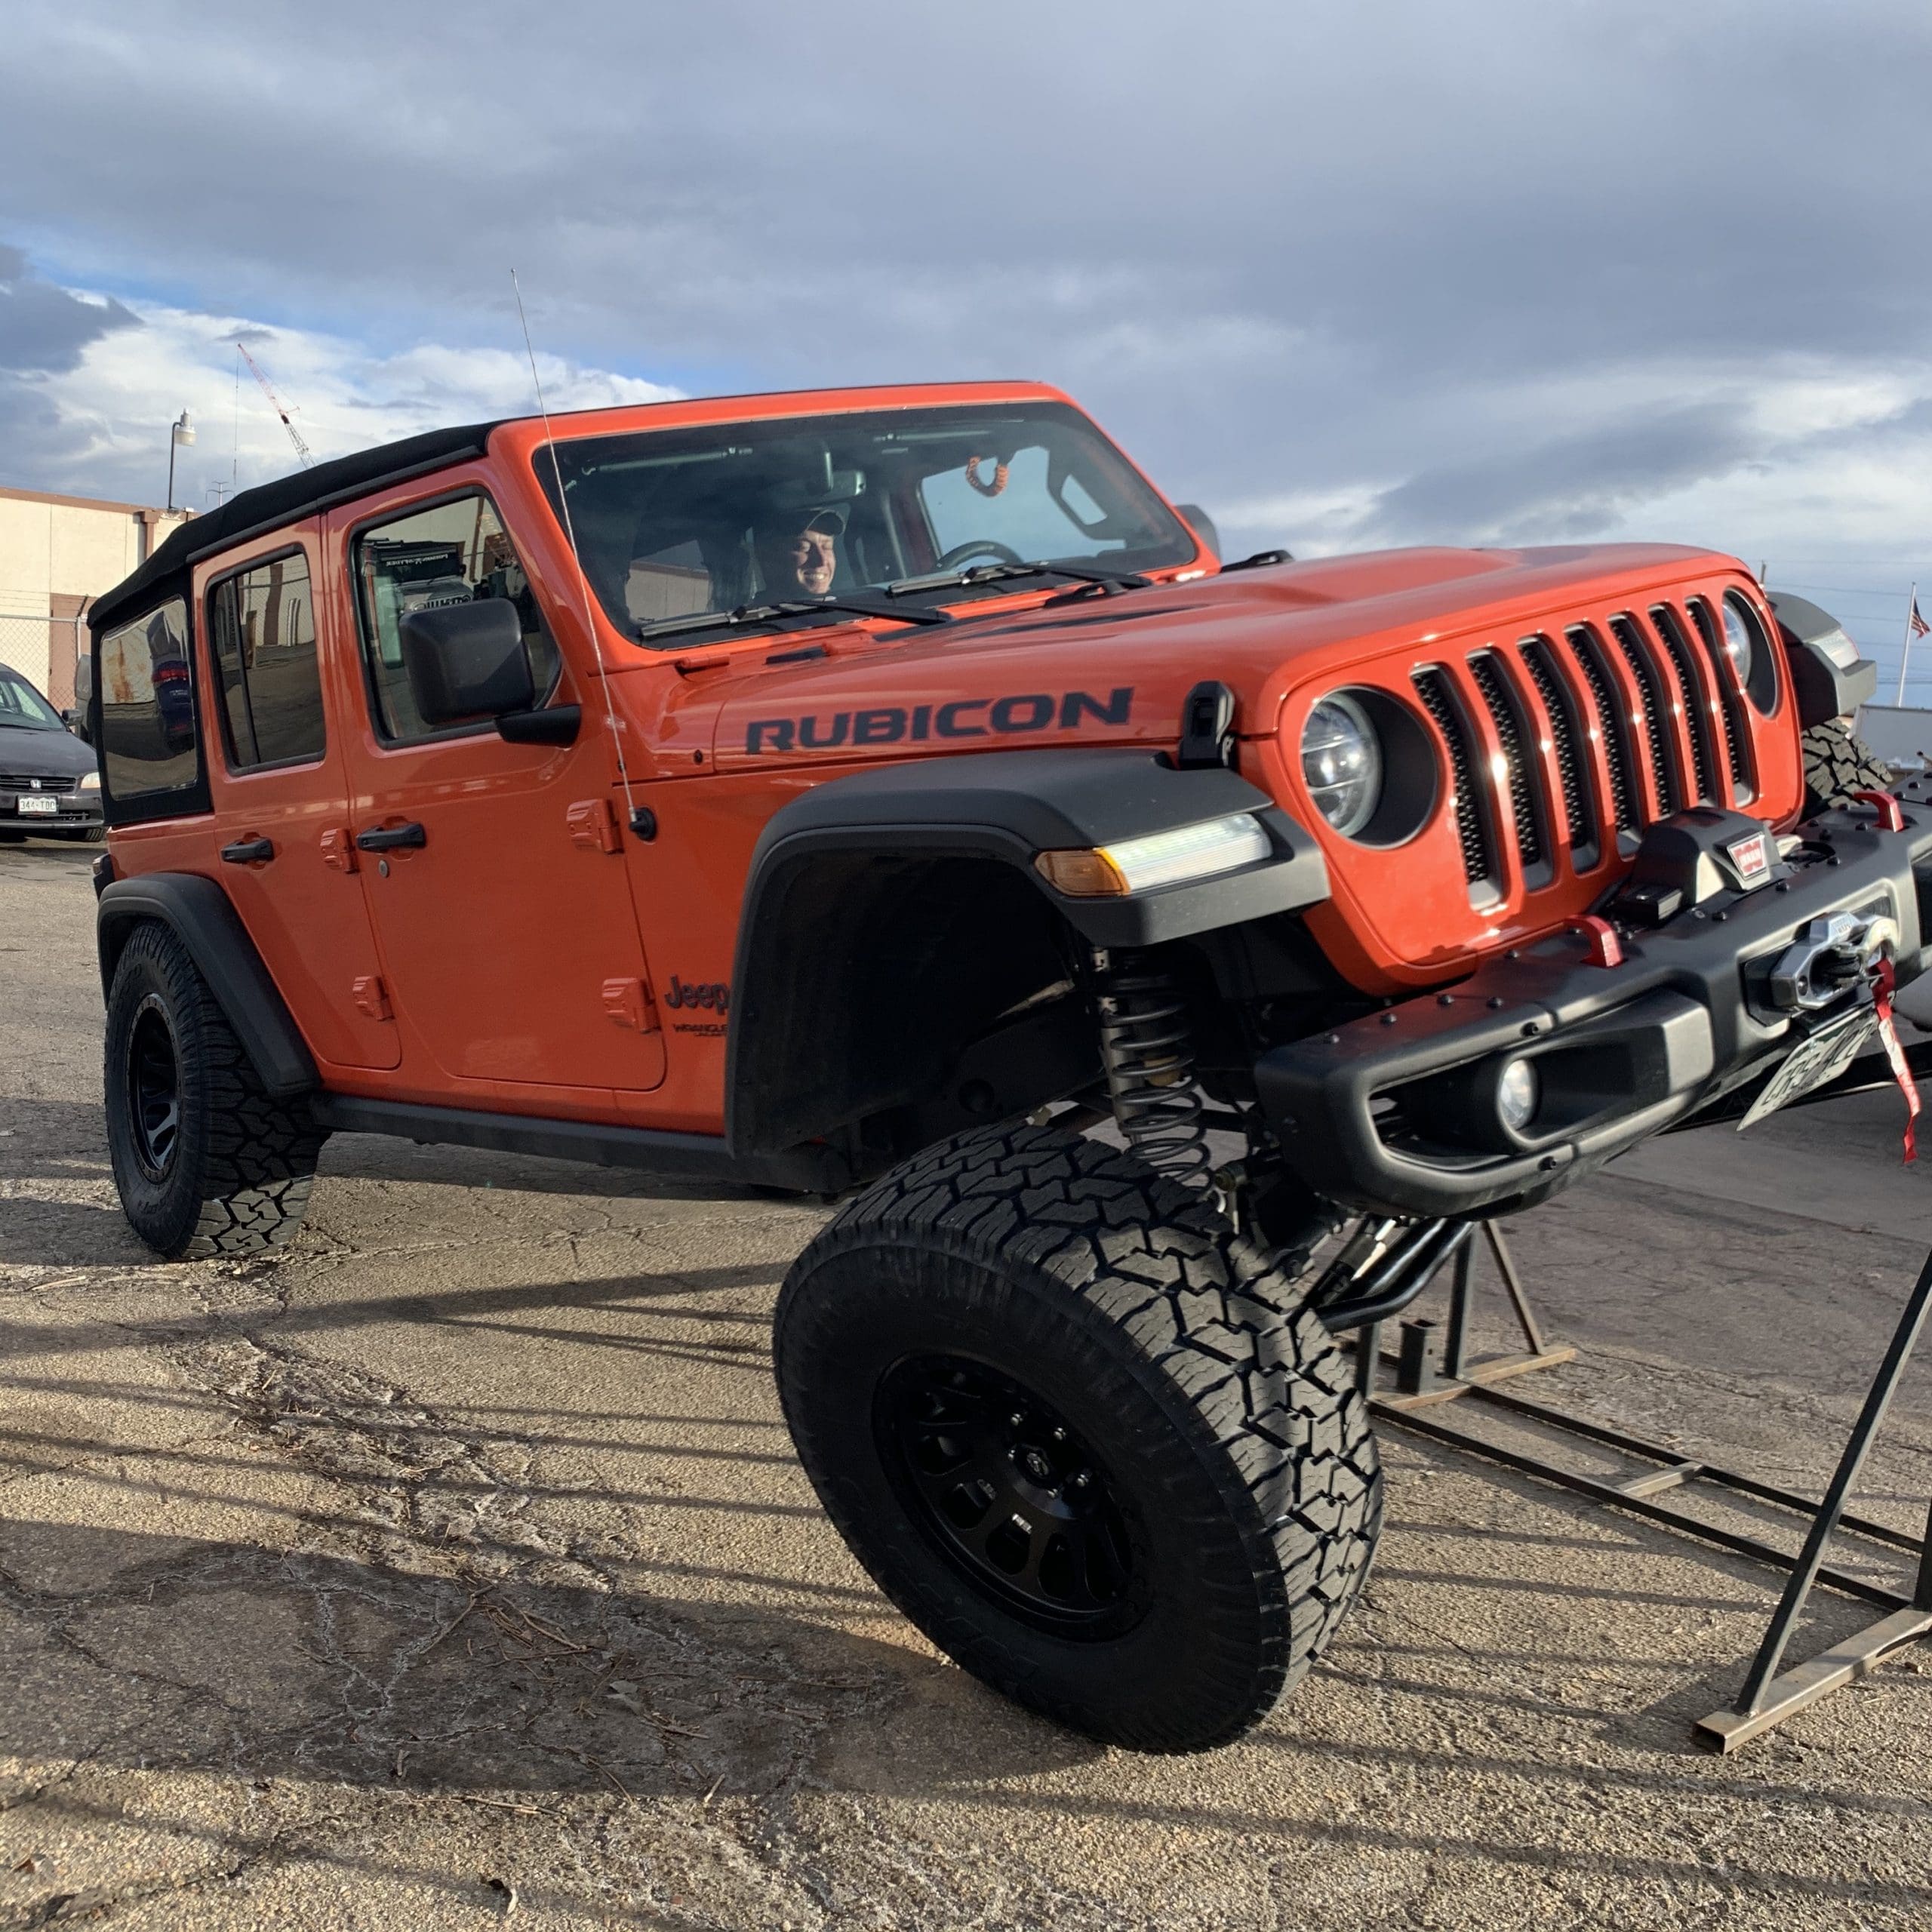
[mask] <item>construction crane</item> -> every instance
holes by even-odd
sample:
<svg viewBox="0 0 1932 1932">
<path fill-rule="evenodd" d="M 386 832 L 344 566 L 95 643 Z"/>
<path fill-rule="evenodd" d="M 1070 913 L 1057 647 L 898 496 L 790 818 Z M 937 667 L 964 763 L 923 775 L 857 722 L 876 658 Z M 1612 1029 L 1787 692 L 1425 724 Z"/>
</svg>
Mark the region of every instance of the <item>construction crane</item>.
<svg viewBox="0 0 1932 1932">
<path fill-rule="evenodd" d="M 287 432 L 303 467 L 309 466 L 314 460 L 310 449 L 292 420 L 288 411 L 244 343 L 238 340 L 235 346 Z"/>
</svg>

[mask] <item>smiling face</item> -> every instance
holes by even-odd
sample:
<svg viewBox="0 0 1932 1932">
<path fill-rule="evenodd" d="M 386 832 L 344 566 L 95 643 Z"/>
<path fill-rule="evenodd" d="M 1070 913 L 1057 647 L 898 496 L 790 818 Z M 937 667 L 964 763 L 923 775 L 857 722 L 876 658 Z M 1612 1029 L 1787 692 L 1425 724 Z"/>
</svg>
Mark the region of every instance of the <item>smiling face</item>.
<svg viewBox="0 0 1932 1932">
<path fill-rule="evenodd" d="M 760 546 L 760 558 L 764 578 L 764 595 L 773 597 L 822 596 L 830 594 L 836 571 L 835 531 L 815 518 L 789 536 L 777 536 Z"/>
</svg>

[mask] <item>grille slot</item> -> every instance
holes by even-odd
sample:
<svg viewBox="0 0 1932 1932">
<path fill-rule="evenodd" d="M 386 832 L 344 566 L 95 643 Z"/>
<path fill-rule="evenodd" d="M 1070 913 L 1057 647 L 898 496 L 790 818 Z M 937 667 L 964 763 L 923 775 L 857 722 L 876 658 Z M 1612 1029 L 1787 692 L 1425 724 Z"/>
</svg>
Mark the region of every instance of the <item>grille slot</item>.
<svg viewBox="0 0 1932 1932">
<path fill-rule="evenodd" d="M 1589 810 L 1589 797 L 1581 749 L 1583 731 L 1571 694 L 1561 681 L 1549 640 L 1540 637 L 1524 640 L 1518 647 L 1522 661 L 1540 697 L 1549 721 L 1552 749 L 1557 761 L 1573 865 L 1586 864 L 1594 857 L 1598 843 L 1596 827 Z"/>
<path fill-rule="evenodd" d="M 1684 709 L 1692 749 L 1694 774 L 1699 802 L 1724 803 L 1715 779 L 1709 709 L 1703 685 L 1692 660 L 1681 621 L 1674 608 L 1660 604 L 1649 612 L 1652 626 L 1669 657 L 1681 692 Z"/>
<path fill-rule="evenodd" d="M 1595 638 L 1586 628 L 1580 627 L 1568 632 L 1569 641 L 1589 691 L 1609 774 L 1615 826 L 1619 832 L 1635 832 L 1638 827 L 1637 791 L 1623 725 L 1622 708 Z"/>
<path fill-rule="evenodd" d="M 1611 628 L 1638 688 L 1644 732 L 1660 816 L 1670 816 L 1679 809 L 1666 734 L 1669 729 L 1668 706 L 1657 669 L 1629 617 L 1620 615 L 1611 619 Z"/>
<path fill-rule="evenodd" d="M 1468 659 L 1469 670 L 1494 724 L 1504 758 L 1511 808 L 1520 862 L 1525 869 L 1540 866 L 1543 857 L 1543 843 L 1529 764 L 1528 731 L 1494 655 L 1483 651 Z"/>
<path fill-rule="evenodd" d="M 1449 756 L 1459 835 L 1466 879 L 1472 888 L 1487 883 L 1494 878 L 1494 865 L 1479 801 L 1475 789 L 1473 766 L 1467 731 L 1442 671 L 1432 668 L 1417 671 L 1412 678 L 1420 699 L 1444 738 Z"/>
<path fill-rule="evenodd" d="M 1718 694 L 1726 758 L 1735 800 L 1742 805 L 1755 795 L 1746 746 L 1749 735 L 1740 709 L 1742 701 L 1732 687 L 1727 654 L 1724 651 L 1709 607 L 1702 598 L 1694 598 L 1687 602 Z"/>
</svg>

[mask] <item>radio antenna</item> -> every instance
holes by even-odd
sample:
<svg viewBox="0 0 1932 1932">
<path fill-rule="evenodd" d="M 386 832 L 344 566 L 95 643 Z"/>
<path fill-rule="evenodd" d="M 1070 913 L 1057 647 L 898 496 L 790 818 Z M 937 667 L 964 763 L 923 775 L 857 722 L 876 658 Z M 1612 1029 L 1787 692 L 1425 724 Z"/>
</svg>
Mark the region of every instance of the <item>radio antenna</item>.
<svg viewBox="0 0 1932 1932">
<path fill-rule="evenodd" d="M 581 604 L 581 614 L 596 658 L 607 721 L 625 800 L 627 824 L 635 820 L 637 809 L 610 684 L 611 671 L 603 654 L 586 577 L 583 565 L 540 376 L 517 273 L 512 266 L 510 273 L 518 312 L 556 485 L 558 502 L 574 567 Z"/>
</svg>

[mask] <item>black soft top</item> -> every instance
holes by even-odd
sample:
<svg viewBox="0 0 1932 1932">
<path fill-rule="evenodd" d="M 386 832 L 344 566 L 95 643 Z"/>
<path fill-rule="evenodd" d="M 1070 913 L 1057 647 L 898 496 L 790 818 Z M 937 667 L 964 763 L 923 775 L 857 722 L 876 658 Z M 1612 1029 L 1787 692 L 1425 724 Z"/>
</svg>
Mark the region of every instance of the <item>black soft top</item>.
<svg viewBox="0 0 1932 1932">
<path fill-rule="evenodd" d="M 190 518 L 177 528 L 135 572 L 95 601 L 88 614 L 95 635 L 174 595 L 189 596 L 191 566 L 203 558 L 299 518 L 312 515 L 374 488 L 483 454 L 497 422 L 441 429 L 326 462 L 239 493 L 208 514 Z"/>
</svg>

